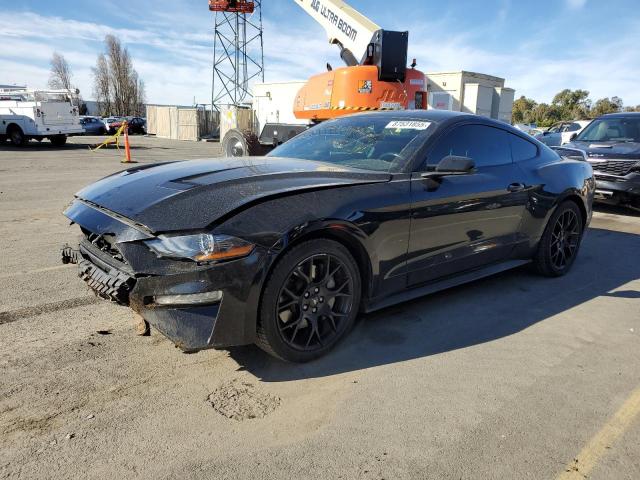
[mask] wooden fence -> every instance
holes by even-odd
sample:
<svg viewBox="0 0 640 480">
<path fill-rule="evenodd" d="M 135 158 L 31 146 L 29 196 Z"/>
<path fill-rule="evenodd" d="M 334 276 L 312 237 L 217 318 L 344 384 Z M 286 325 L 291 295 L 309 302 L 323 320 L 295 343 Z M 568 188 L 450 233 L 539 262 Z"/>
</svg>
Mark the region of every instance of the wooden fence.
<svg viewBox="0 0 640 480">
<path fill-rule="evenodd" d="M 147 133 L 163 138 L 197 141 L 205 137 L 211 137 L 218 133 L 219 127 L 219 113 L 199 107 L 190 107 L 155 105 L 147 105 Z"/>
</svg>

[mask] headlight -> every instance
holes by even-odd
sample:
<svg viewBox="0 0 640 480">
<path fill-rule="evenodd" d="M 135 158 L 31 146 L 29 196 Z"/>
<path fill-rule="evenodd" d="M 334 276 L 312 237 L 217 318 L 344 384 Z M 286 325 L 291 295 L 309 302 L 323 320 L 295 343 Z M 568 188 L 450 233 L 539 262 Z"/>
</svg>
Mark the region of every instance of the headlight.
<svg viewBox="0 0 640 480">
<path fill-rule="evenodd" d="M 199 234 L 194 235 L 176 236 L 167 236 L 161 235 L 154 239 L 143 242 L 154 252 L 160 257 L 177 258 L 187 258 L 196 261 L 201 262 L 232 259 L 242 257 L 250 254 L 254 247 L 254 245 L 241 239 L 225 235 Z"/>
</svg>

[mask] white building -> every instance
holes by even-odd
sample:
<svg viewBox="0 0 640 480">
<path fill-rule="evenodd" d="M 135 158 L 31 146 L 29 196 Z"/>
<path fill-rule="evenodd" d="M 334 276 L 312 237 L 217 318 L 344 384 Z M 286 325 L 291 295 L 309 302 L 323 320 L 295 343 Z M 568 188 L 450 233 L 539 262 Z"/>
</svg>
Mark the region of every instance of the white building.
<svg viewBox="0 0 640 480">
<path fill-rule="evenodd" d="M 513 101 L 515 93 L 514 89 L 504 87 L 505 79 L 480 73 L 464 71 L 451 72 L 426 73 L 429 94 L 428 101 L 428 108 L 449 110 L 481 115 L 511 123 Z"/>
<path fill-rule="evenodd" d="M 16 92 L 25 91 L 27 87 L 25 86 L 14 85 L 0 84 L 0 93 L 12 93 Z"/>
</svg>

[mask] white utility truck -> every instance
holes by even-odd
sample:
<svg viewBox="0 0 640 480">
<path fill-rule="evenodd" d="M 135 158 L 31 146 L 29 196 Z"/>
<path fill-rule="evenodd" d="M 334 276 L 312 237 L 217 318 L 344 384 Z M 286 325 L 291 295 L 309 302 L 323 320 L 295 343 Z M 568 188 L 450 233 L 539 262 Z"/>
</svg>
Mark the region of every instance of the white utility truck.
<svg viewBox="0 0 640 480">
<path fill-rule="evenodd" d="M 67 136 L 83 134 L 84 130 L 79 120 L 78 107 L 73 105 L 71 99 L 76 92 L 65 90 L 26 90 L 0 93 L 0 142 L 10 140 L 14 146 L 23 146 L 31 139 L 39 141 L 47 137 L 53 145 L 65 145 Z"/>
</svg>

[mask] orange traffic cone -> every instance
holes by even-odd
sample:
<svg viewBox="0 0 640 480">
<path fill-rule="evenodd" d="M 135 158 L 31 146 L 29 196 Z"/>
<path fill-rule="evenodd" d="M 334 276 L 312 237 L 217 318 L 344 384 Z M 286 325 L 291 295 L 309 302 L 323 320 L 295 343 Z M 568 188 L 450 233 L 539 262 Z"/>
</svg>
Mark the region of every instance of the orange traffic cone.
<svg viewBox="0 0 640 480">
<path fill-rule="evenodd" d="M 121 163 L 137 163 L 133 161 L 132 162 L 131 157 L 130 146 L 128 134 L 128 125 L 126 122 L 124 128 L 125 150 L 125 159 L 121 160 Z"/>
</svg>

